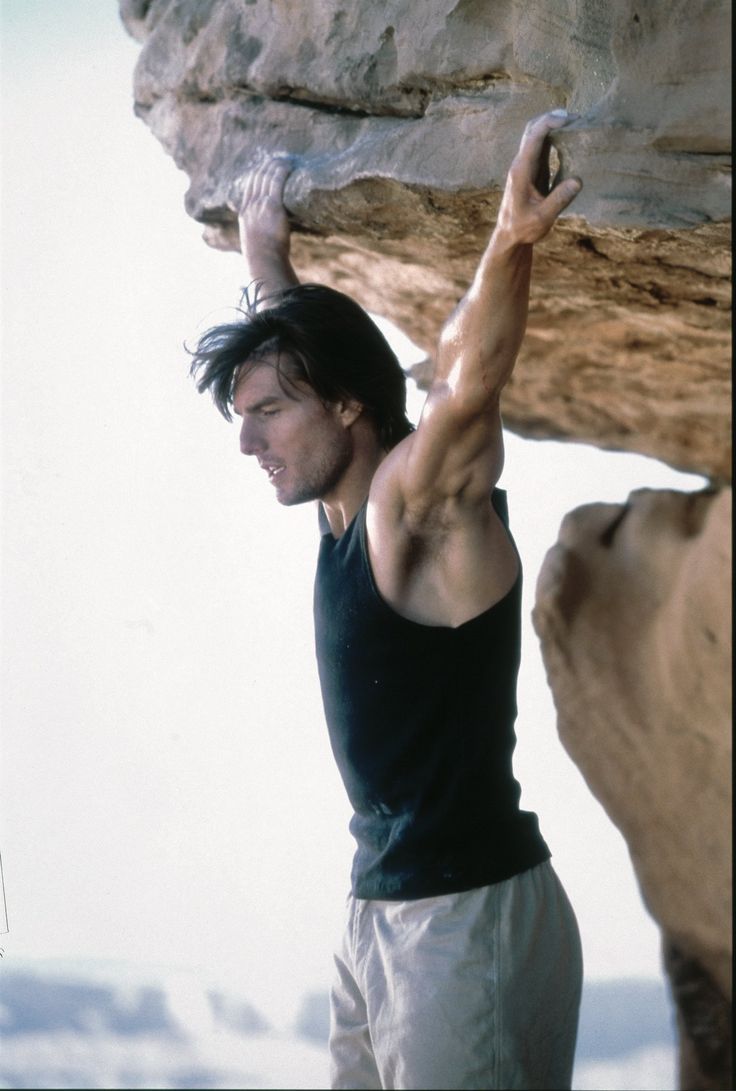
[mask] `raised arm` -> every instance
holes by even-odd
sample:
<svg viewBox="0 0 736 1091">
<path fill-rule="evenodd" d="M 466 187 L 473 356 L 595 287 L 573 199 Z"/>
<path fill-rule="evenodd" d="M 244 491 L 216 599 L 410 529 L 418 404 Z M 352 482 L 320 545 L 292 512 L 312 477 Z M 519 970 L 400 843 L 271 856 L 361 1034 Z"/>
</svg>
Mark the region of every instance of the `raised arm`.
<svg viewBox="0 0 736 1091">
<path fill-rule="evenodd" d="M 547 139 L 550 132 L 566 124 L 569 115 L 555 111 L 536 118 L 528 123 L 517 154 L 509 170 L 496 225 L 468 291 L 444 327 L 440 340 L 436 378 L 439 383 L 448 382 L 465 396 L 479 398 L 482 403 L 495 398 L 509 377 L 524 336 L 527 314 L 533 245 L 548 234 L 560 213 L 569 205 L 581 188 L 579 179 L 569 179 L 549 192 L 548 180 L 549 168 Z"/>
<path fill-rule="evenodd" d="M 260 295 L 265 296 L 300 283 L 290 260 L 290 228 L 283 202 L 283 193 L 286 180 L 293 167 L 292 161 L 285 157 L 273 157 L 264 161 L 248 173 L 244 180 L 241 199 L 235 208 L 238 214 L 238 220 L 241 250 L 246 262 L 250 284 L 255 282 L 261 285 Z"/>
<path fill-rule="evenodd" d="M 371 484 L 366 526 L 374 577 L 384 599 L 405 617 L 426 624 L 458 626 L 501 600 L 518 577 L 518 559 L 507 532 L 491 504 L 491 494 L 503 467 L 503 443 L 499 403 L 502 390 L 511 373 L 524 335 L 527 313 L 533 244 L 543 238 L 580 188 L 580 181 L 569 179 L 548 192 L 547 136 L 568 121 L 567 115 L 554 112 L 533 119 L 527 126 L 507 178 L 497 223 L 470 287 L 441 332 L 434 376 L 417 430 L 386 455 Z"/>
<path fill-rule="evenodd" d="M 438 349 L 435 373 L 419 427 L 406 454 L 403 491 L 409 507 L 414 505 L 419 518 L 446 499 L 454 505 L 465 498 L 472 503 L 487 497 L 502 470 L 503 454 L 499 401 L 502 389 L 510 377 L 524 335 L 527 316 L 533 245 L 547 235 L 560 213 L 569 205 L 582 186 L 578 179 L 567 179 L 549 192 L 548 134 L 570 120 L 566 112 L 554 111 L 529 121 L 508 175 L 496 225 L 470 287 L 443 328 Z"/>
</svg>

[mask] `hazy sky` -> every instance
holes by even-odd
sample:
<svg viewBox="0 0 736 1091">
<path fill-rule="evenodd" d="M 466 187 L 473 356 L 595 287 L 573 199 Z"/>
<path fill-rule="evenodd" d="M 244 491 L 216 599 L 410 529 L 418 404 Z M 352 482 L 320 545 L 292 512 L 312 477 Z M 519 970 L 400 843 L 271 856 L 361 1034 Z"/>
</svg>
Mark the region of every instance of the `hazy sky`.
<svg viewBox="0 0 736 1091">
<path fill-rule="evenodd" d="M 327 743 L 314 664 L 311 624 L 312 576 L 318 541 L 314 508 L 281 509 L 261 471 L 238 453 L 237 434 L 192 387 L 182 342 L 227 314 L 244 280 L 239 257 L 208 250 L 182 206 L 187 182 L 132 111 L 132 74 L 139 47 L 124 33 L 114 0 L 0 0 L 2 52 L 3 661 L 3 775 L 0 829 L 11 933 L 0 938 L 6 958 L 100 958 L 198 968 L 244 992 L 271 1015 L 291 1010 L 303 989 L 329 984 L 331 946 L 341 927 L 352 847 L 348 807 Z M 589 977 L 659 974 L 658 932 L 641 905 L 625 845 L 561 747 L 533 631 L 527 624 L 519 700 L 517 768 L 525 806 L 535 810 L 579 916 Z M 525 442 L 510 436 L 503 485 L 508 489 L 513 528 L 525 563 L 527 616 L 538 568 L 567 509 L 594 500 L 621 500 L 640 485 L 695 488 L 700 483 L 638 456 L 613 455 L 574 445 Z"/>
</svg>

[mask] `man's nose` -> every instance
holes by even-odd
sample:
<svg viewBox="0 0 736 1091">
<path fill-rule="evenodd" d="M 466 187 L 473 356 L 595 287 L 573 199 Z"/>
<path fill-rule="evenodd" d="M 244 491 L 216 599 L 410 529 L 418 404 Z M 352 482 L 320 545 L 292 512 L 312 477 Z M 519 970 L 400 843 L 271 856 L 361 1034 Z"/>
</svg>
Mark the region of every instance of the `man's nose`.
<svg viewBox="0 0 736 1091">
<path fill-rule="evenodd" d="M 243 455 L 256 455 L 263 450 L 263 444 L 258 432 L 257 423 L 251 419 L 244 417 L 240 432 L 240 450 Z"/>
</svg>

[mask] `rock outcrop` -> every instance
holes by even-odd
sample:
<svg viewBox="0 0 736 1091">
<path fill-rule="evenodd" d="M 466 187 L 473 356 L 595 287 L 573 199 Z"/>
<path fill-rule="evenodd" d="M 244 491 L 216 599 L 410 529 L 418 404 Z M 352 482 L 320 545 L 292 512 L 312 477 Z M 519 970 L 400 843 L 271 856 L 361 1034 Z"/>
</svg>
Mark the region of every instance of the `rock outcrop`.
<svg viewBox="0 0 736 1091">
<path fill-rule="evenodd" d="M 465 288 L 491 228 L 505 174 L 527 118 L 560 105 L 582 115 L 577 123 L 554 139 L 563 173 L 578 173 L 586 185 L 560 227 L 538 250 L 528 337 L 505 403 L 506 425 L 526 436 L 570 437 L 612 448 L 636 450 L 716 479 L 730 476 L 728 407 L 730 151 L 729 80 L 730 5 L 724 0 L 617 0 L 550 0 L 540 5 L 507 0 L 383 0 L 369 4 L 324 0 L 121 0 L 125 24 L 143 45 L 135 76 L 135 109 L 191 178 L 186 207 L 213 246 L 237 247 L 235 221 L 227 203 L 247 166 L 262 152 L 282 150 L 299 157 L 285 194 L 296 232 L 295 257 L 302 275 L 338 286 L 401 327 L 430 353 L 440 325 Z"/>
<path fill-rule="evenodd" d="M 645 902 L 664 932 L 667 958 L 687 1046 L 687 1087 L 727 1088 L 731 1086 L 722 1066 L 729 1056 L 722 1037 L 711 1030 L 730 1025 L 731 977 L 731 780 L 730 563 L 731 491 L 725 489 L 692 494 L 647 490 L 634 492 L 626 505 L 592 504 L 570 513 L 563 522 L 558 543 L 547 556 L 538 581 L 534 619 L 556 705 L 560 737 L 594 792 L 627 840 Z"/>
<path fill-rule="evenodd" d="M 565 745 L 627 840 L 645 900 L 664 931 L 666 962 L 682 1025 L 682 1087 L 729 1088 L 727 1030 L 730 1025 L 728 778 L 728 571 L 730 488 L 730 5 L 724 0 L 546 0 L 542 5 L 505 0 L 121 0 L 122 20 L 143 46 L 135 74 L 135 108 L 191 180 L 185 204 L 213 247 L 237 248 L 236 220 L 230 206 L 245 170 L 263 153 L 288 152 L 296 161 L 284 195 L 294 231 L 294 258 L 301 277 L 331 284 L 393 320 L 430 354 L 440 326 L 466 287 L 494 222 L 505 175 L 527 118 L 560 105 L 580 116 L 552 139 L 557 176 L 580 175 L 585 187 L 549 238 L 537 248 L 527 337 L 504 401 L 505 424 L 525 436 L 576 439 L 609 448 L 638 451 L 711 478 L 712 488 L 694 497 L 670 493 L 636 492 L 625 507 L 595 505 L 570 514 L 541 574 L 536 619 Z M 427 380 L 429 364 L 416 370 L 420 384 Z"/>
</svg>

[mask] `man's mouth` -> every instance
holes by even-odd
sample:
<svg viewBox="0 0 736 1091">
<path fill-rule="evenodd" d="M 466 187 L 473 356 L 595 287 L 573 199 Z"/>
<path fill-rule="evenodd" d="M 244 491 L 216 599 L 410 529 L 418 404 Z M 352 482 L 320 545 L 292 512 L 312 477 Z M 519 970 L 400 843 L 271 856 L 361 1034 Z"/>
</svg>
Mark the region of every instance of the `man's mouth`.
<svg viewBox="0 0 736 1091">
<path fill-rule="evenodd" d="M 273 481 L 278 475 L 282 473 L 285 468 L 283 465 L 265 463 L 261 463 L 261 468 L 266 471 L 270 482 Z"/>
</svg>

